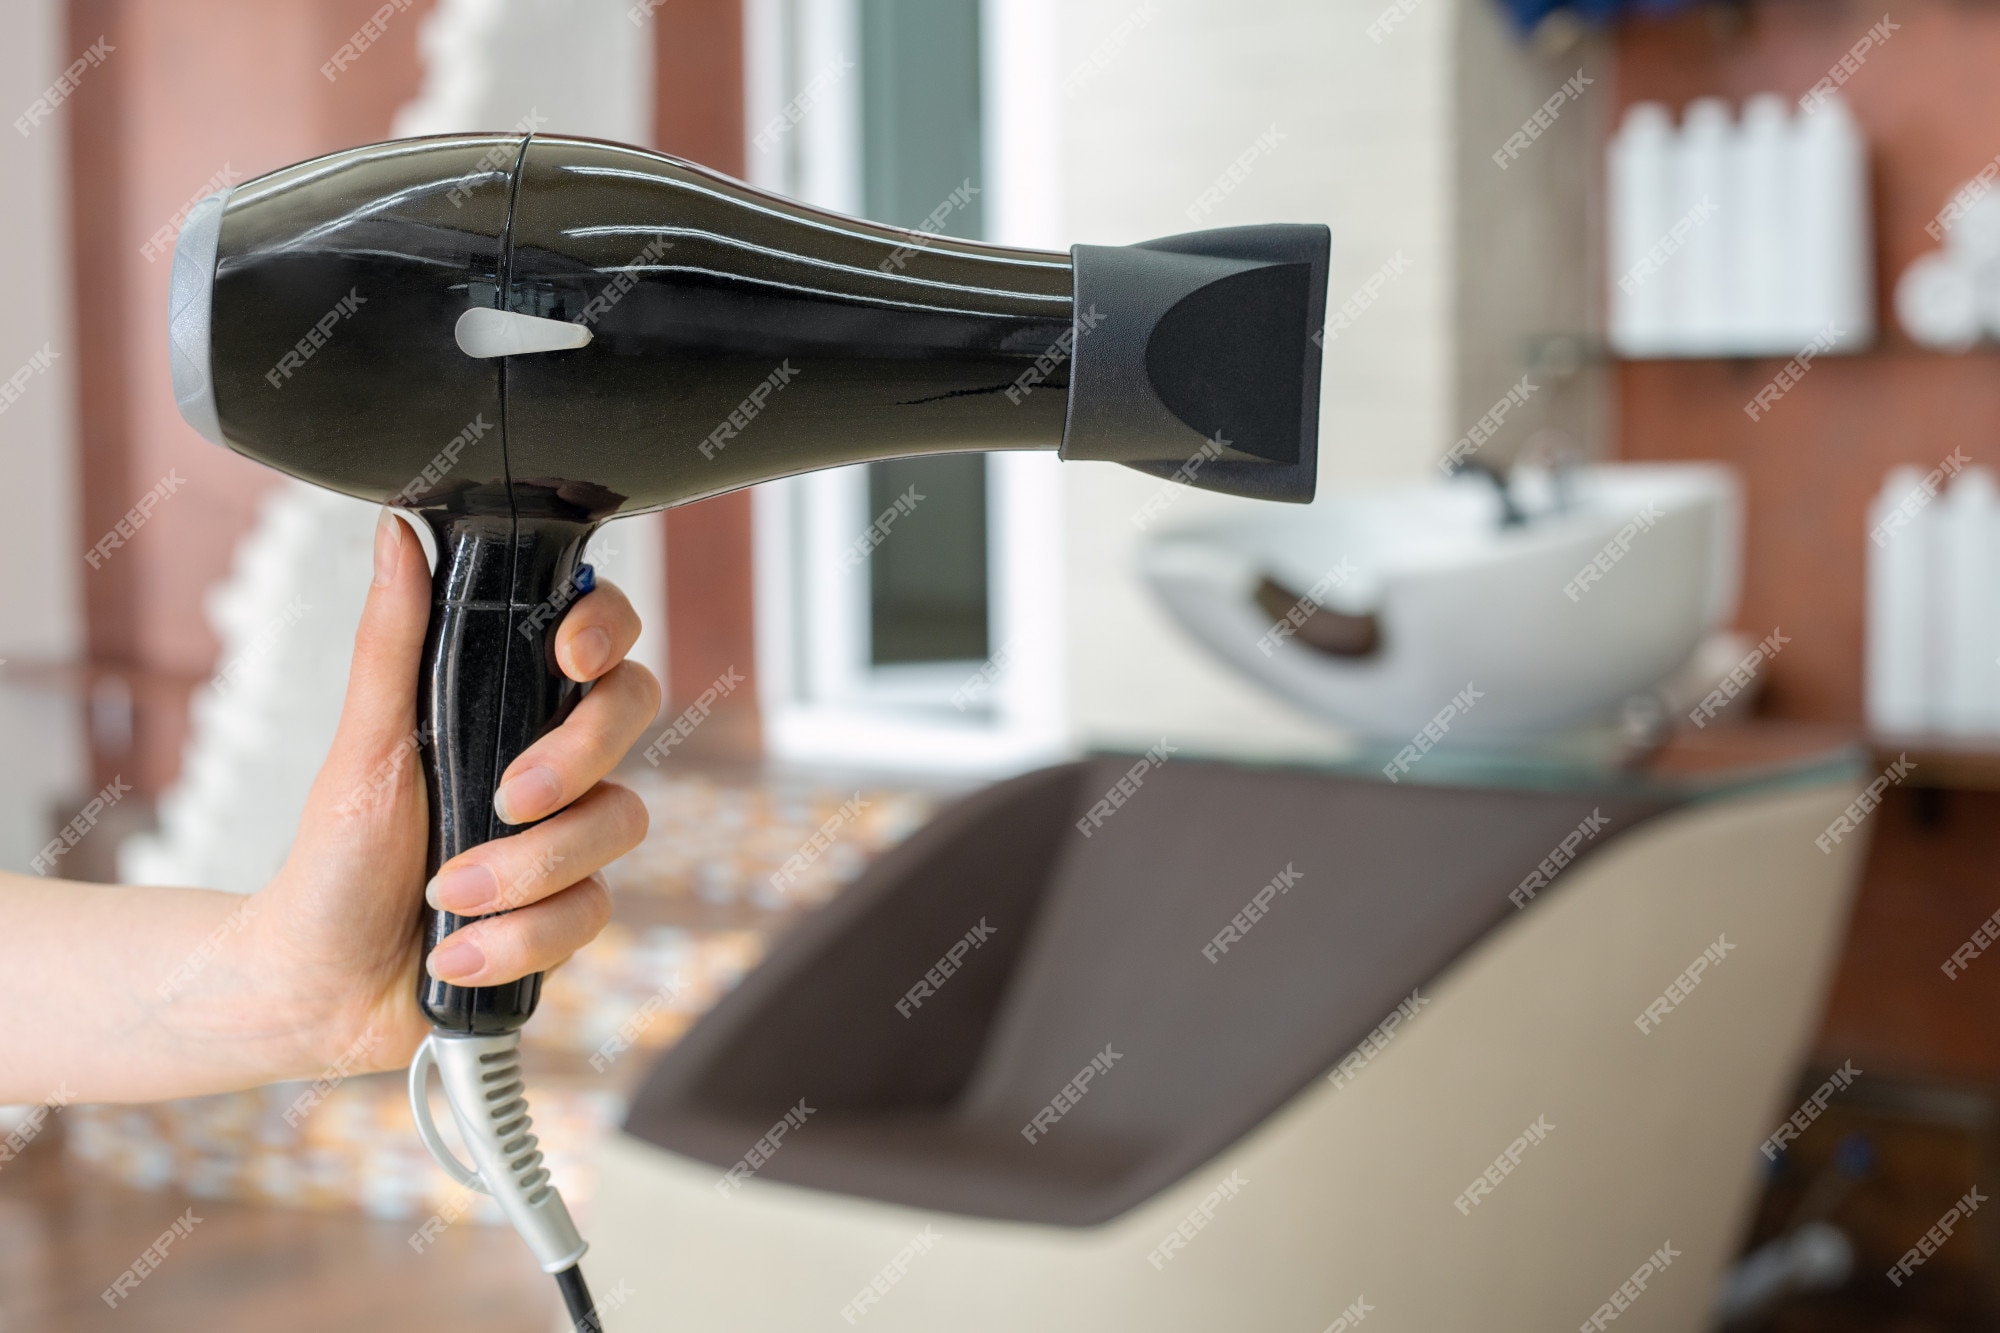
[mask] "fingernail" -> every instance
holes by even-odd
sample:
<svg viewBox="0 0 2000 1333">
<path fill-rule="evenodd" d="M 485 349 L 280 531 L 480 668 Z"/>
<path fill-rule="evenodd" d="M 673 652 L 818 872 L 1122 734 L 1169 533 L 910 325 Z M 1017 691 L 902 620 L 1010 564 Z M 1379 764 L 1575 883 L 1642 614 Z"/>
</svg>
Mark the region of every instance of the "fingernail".
<svg viewBox="0 0 2000 1333">
<path fill-rule="evenodd" d="M 494 807 L 501 820 L 510 825 L 519 825 L 541 817 L 552 810 L 559 795 L 559 789 L 553 774 L 545 768 L 534 767 L 504 782 L 494 795 Z"/>
<path fill-rule="evenodd" d="M 456 933 L 447 939 L 430 954 L 427 966 L 432 976 L 440 980 L 448 981 L 469 977 L 475 974 L 484 966 L 485 960 L 483 953 L 476 944 Z"/>
<path fill-rule="evenodd" d="M 400 535 L 397 531 L 398 521 L 386 506 L 381 512 L 374 545 L 374 563 L 373 584 L 377 587 L 387 586 L 396 575 L 401 553 Z"/>
<path fill-rule="evenodd" d="M 612 652 L 612 640 L 607 631 L 600 627 L 591 627 L 580 632 L 570 641 L 569 652 L 572 665 L 580 679 L 595 678 L 608 662 Z"/>
<path fill-rule="evenodd" d="M 476 915 L 492 910 L 498 898 L 498 881 L 493 871 L 485 865 L 474 864 L 451 868 L 432 878 L 426 887 L 426 900 L 433 909 L 451 912 L 458 915 Z"/>
</svg>

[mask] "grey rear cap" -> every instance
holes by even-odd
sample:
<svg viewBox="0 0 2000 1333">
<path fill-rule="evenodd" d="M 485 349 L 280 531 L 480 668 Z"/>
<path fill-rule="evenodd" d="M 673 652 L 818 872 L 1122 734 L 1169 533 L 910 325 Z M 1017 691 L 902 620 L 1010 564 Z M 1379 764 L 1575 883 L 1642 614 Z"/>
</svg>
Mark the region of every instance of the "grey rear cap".
<svg viewBox="0 0 2000 1333">
<path fill-rule="evenodd" d="M 176 245 L 170 283 L 169 337 L 172 386 L 182 419 L 210 441 L 225 445 L 215 400 L 210 353 L 213 288 L 223 214 L 230 192 L 226 188 L 199 201 L 187 215 Z"/>
</svg>

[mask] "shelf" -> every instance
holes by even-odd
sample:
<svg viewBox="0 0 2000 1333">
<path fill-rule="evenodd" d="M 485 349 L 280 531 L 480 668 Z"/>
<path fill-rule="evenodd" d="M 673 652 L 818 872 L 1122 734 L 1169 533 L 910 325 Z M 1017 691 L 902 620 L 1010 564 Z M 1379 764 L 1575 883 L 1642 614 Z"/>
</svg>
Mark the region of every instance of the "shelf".
<svg viewBox="0 0 2000 1333">
<path fill-rule="evenodd" d="M 1931 733 L 1906 734 L 1871 734 L 1869 741 L 1878 770 L 1906 755 L 1916 767 L 1906 780 L 1912 786 L 2000 792 L 2000 736 L 1962 736 Z"/>
</svg>

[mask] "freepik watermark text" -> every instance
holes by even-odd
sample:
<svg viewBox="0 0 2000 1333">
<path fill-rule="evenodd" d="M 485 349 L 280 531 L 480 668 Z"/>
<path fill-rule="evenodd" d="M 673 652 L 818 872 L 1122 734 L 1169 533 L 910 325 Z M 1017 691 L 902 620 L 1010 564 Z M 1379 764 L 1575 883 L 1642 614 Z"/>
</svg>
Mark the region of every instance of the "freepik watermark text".
<svg viewBox="0 0 2000 1333">
<path fill-rule="evenodd" d="M 109 44 L 105 37 L 101 36 L 74 61 L 63 72 L 13 123 L 17 133 L 24 137 L 55 113 L 79 87 L 84 73 L 102 65 L 117 48 Z"/>
<path fill-rule="evenodd" d="M 1324 327 L 1314 332 L 1312 339 L 1316 346 L 1323 348 L 1352 326 L 1379 298 L 1381 291 L 1408 268 L 1410 263 L 1400 248 L 1388 260 L 1366 279 L 1340 307 L 1330 315 Z"/>
<path fill-rule="evenodd" d="M 770 886 L 780 894 L 789 891 L 799 876 L 833 844 L 839 832 L 871 804 L 858 791 L 831 815 L 811 837 L 769 877 Z"/>
<path fill-rule="evenodd" d="M 1894 23 L 1886 13 L 1881 21 L 1871 27 L 1828 71 L 1827 75 L 1816 82 L 1799 100 L 1800 107 L 1809 114 L 1859 71 L 1869 52 L 1877 46 L 1886 42 L 1902 26 Z"/>
<path fill-rule="evenodd" d="M 101 568 L 112 552 L 131 540 L 150 519 L 157 508 L 186 484 L 175 468 L 159 481 L 84 554 L 85 561 L 93 570 Z"/>
<path fill-rule="evenodd" d="M 788 1111 L 715 1183 L 716 1190 L 726 1198 L 734 1193 L 779 1151 L 788 1133 L 802 1127 L 815 1110 L 802 1099 Z"/>
<path fill-rule="evenodd" d="M 62 355 L 53 348 L 52 342 L 45 342 L 41 348 L 35 353 L 4 382 L 0 382 L 0 413 L 4 413 L 23 396 L 28 385 L 35 377 L 47 371 Z"/>
<path fill-rule="evenodd" d="M 942 988 L 946 981 L 958 971 L 969 954 L 984 944 L 998 930 L 982 916 L 977 923 L 949 947 L 931 968 L 894 1004 L 897 1011 L 907 1020 L 926 999 L 935 996 Z"/>
<path fill-rule="evenodd" d="M 1516 384 L 1509 388 L 1467 432 L 1454 443 L 1438 461 L 1439 468 L 1448 475 L 1452 474 L 1477 450 L 1496 436 L 1513 409 L 1524 405 L 1539 388 L 1524 375 Z"/>
<path fill-rule="evenodd" d="M 1627 554 L 1637 536 L 1651 529 L 1666 514 L 1657 502 L 1650 502 L 1617 532 L 1598 553 L 1562 590 L 1573 603 L 1579 602 L 1583 594 L 1602 580 Z"/>
<path fill-rule="evenodd" d="M 684 709 L 675 722 L 658 734 L 642 753 L 649 765 L 656 767 L 674 748 L 687 741 L 710 714 L 715 704 L 729 695 L 747 679 L 732 665 Z"/>
<path fill-rule="evenodd" d="M 1003 391 L 1010 403 L 1017 406 L 1069 360 L 1077 340 L 1093 331 L 1105 318 L 1093 304 L 1087 311 L 1075 315 L 1071 328 L 1065 331 L 1026 369 Z"/>
<path fill-rule="evenodd" d="M 1810 370 L 1815 359 L 1834 349 L 1846 332 L 1830 322 L 1794 357 L 1783 366 L 1774 376 L 1742 409 L 1753 423 L 1766 415 L 1787 392 L 1798 384 Z"/>
<path fill-rule="evenodd" d="M 1181 748 L 1169 744 L 1163 736 L 1160 742 L 1146 752 L 1074 825 L 1088 839 L 1114 813 L 1137 794 L 1148 773 L 1167 762 Z"/>
<path fill-rule="evenodd" d="M 198 188 L 162 227 L 155 231 L 141 249 L 142 257 L 150 263 L 155 262 L 162 254 L 170 253 L 188 216 L 202 201 L 220 190 L 232 187 L 243 179 L 228 162 Z"/>
<path fill-rule="evenodd" d="M 1528 1149 L 1545 1141 L 1555 1128 L 1542 1113 L 1453 1201 L 1461 1215 L 1469 1216 L 1472 1210 L 1490 1196 L 1504 1180 L 1516 1170 Z"/>
<path fill-rule="evenodd" d="M 1304 876 L 1289 862 L 1271 880 L 1257 890 L 1243 907 L 1201 951 L 1212 964 L 1217 963 L 1233 944 L 1242 942 L 1255 924 L 1265 916 L 1276 897 L 1285 893 Z"/>
<path fill-rule="evenodd" d="M 729 441 L 737 438 L 764 409 L 770 398 L 785 389 L 800 373 L 787 358 L 744 398 L 708 435 L 698 447 L 704 458 L 712 461 L 718 452 L 726 448 Z"/>
<path fill-rule="evenodd" d="M 1419 990 L 1413 990 L 1410 996 L 1404 1000 L 1360 1042 L 1355 1050 L 1341 1060 L 1335 1070 L 1328 1074 L 1328 1081 L 1338 1090 L 1354 1080 L 1364 1068 L 1381 1055 L 1402 1025 L 1411 1020 L 1430 1002 L 1431 997 L 1422 997 Z"/>
<path fill-rule="evenodd" d="M 1698 729 L 1703 728 L 1728 703 L 1749 687 L 1763 663 L 1775 657 L 1782 648 L 1792 640 L 1782 634 L 1780 628 L 1774 628 L 1773 632 L 1753 648 L 1689 714 L 1689 721 Z"/>
<path fill-rule="evenodd" d="M 1486 696 L 1470 682 L 1467 687 L 1446 704 L 1393 759 L 1384 765 L 1382 771 L 1389 781 L 1396 783 L 1448 733 L 1452 722 L 1475 707 L 1477 701 Z"/>
<path fill-rule="evenodd" d="M 1987 1199 L 1975 1185 L 1940 1217 L 1938 1221 L 1885 1274 L 1893 1286 L 1900 1287 L 1905 1279 L 1910 1276 L 1950 1238 L 1959 1223 L 1973 1214 Z"/>
<path fill-rule="evenodd" d="M 1548 887 L 1560 871 L 1572 861 L 1584 844 L 1594 841 L 1599 832 L 1612 821 L 1596 807 L 1523 879 L 1518 887 L 1509 893 L 1509 899 L 1517 909 L 1525 908 L 1541 889 Z"/>
<path fill-rule="evenodd" d="M 1093 1081 L 1109 1072 L 1123 1056 L 1109 1043 L 1060 1090 L 1045 1107 L 1035 1113 L 1019 1132 L 1030 1145 L 1047 1136 L 1055 1125 L 1086 1096 Z"/>
<path fill-rule="evenodd" d="M 1635 1026 L 1644 1034 L 1650 1035 L 1668 1014 L 1685 1002 L 1700 983 L 1709 968 L 1719 965 L 1737 946 L 1727 941 L 1725 935 L 1719 935 L 1716 941 L 1705 948 L 1673 982 L 1634 1019 Z"/>
<path fill-rule="evenodd" d="M 134 789 L 121 781 L 123 777 L 115 774 L 113 780 L 91 799 L 36 856 L 30 864 L 37 874 L 46 876 L 55 866 L 56 860 L 75 847 L 90 830 L 95 827 L 102 815 Z"/>
<path fill-rule="evenodd" d="M 1359 570 L 1347 559 L 1343 557 L 1335 568 L 1326 572 L 1259 639 L 1256 645 L 1265 656 L 1271 656 L 1322 608 L 1326 598 L 1334 589 L 1347 583 Z"/>
<path fill-rule="evenodd" d="M 886 273 L 893 270 L 900 272 L 912 258 L 928 247 L 936 237 L 943 234 L 944 226 L 954 212 L 970 205 L 971 200 L 982 192 L 966 177 L 913 231 L 914 244 L 899 247 L 877 265 L 879 270 Z"/>
<path fill-rule="evenodd" d="M 1899 785 L 1918 766 L 1903 754 L 1878 776 L 1829 826 L 1814 842 L 1826 855 L 1850 833 L 1857 831 L 1866 818 L 1880 805 L 1883 795 L 1890 786 Z"/>
<path fill-rule="evenodd" d="M 1595 83 L 1580 69 L 1545 101 L 1501 147 L 1492 154 L 1492 159 L 1500 169 L 1505 170 L 1536 140 L 1553 125 L 1562 108 L 1582 95 L 1583 90 Z"/>
<path fill-rule="evenodd" d="M 1774 1162 L 1786 1146 L 1812 1125 L 1824 1111 L 1834 1095 L 1852 1085 L 1862 1072 L 1849 1059 L 1825 1081 L 1761 1146 L 1760 1150 L 1767 1159 Z"/>
<path fill-rule="evenodd" d="M 1157 1270 L 1163 1270 L 1167 1263 L 1179 1255 L 1214 1219 L 1222 1204 L 1236 1198 L 1249 1183 L 1239 1170 L 1232 1170 L 1218 1186 L 1208 1192 L 1173 1231 L 1148 1254 L 1148 1261 Z"/>
<path fill-rule="evenodd" d="M 1957 448 L 1909 490 L 1891 511 L 1880 520 L 1870 532 L 1871 541 L 1879 547 L 1884 546 L 1938 495 L 1947 479 L 1956 476 L 1959 471 L 1970 464 L 1970 460 Z"/>
</svg>

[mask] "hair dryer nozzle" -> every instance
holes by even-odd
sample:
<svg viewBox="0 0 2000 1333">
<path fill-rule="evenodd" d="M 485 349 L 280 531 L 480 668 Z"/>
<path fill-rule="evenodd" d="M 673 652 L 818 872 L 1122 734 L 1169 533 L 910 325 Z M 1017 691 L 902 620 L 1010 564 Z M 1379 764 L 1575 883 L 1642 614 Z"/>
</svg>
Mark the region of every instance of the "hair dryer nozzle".
<svg viewBox="0 0 2000 1333">
<path fill-rule="evenodd" d="M 1315 490 L 1321 349 L 1315 338 L 1324 318 L 1331 232 L 1317 224 L 1252 226 L 1196 232 L 1124 247 L 1074 246 L 1075 331 L 1063 458 L 1117 462 L 1205 489 L 1260 499 L 1309 502 Z"/>
</svg>

